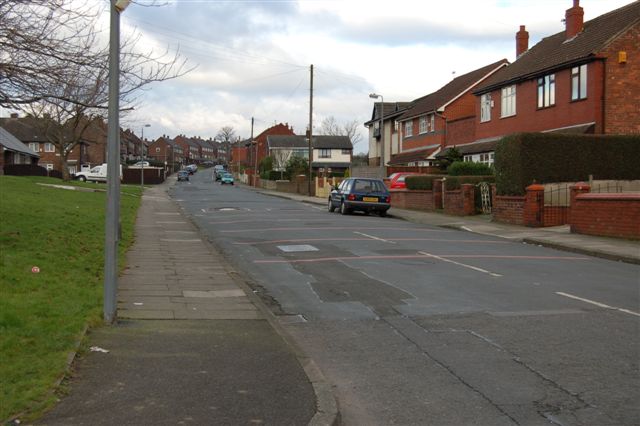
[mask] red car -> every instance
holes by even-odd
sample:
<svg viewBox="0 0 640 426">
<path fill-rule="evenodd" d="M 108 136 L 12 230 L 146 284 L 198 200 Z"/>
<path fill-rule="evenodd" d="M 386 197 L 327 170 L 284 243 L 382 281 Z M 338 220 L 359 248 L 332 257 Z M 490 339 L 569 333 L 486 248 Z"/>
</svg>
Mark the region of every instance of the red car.
<svg viewBox="0 0 640 426">
<path fill-rule="evenodd" d="M 405 179 L 407 176 L 416 175 L 420 175 L 420 173 L 410 172 L 399 172 L 389 175 L 389 189 L 402 189 L 406 188 Z"/>
</svg>

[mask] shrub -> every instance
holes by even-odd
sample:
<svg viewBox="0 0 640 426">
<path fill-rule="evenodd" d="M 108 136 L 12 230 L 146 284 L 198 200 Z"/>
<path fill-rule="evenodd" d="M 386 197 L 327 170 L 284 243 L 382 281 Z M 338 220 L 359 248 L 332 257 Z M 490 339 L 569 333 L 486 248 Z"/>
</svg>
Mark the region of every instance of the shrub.
<svg viewBox="0 0 640 426">
<path fill-rule="evenodd" d="M 493 175 L 493 168 L 486 164 L 477 162 L 461 161 L 456 161 L 447 168 L 447 173 L 451 176 L 484 176 Z"/>
<path fill-rule="evenodd" d="M 438 165 L 442 170 L 446 170 L 449 166 L 455 162 L 461 161 L 463 160 L 463 156 L 457 148 L 454 146 L 449 148 L 445 151 L 443 156 L 438 159 Z"/>
<path fill-rule="evenodd" d="M 267 172 L 273 169 L 273 158 L 269 156 L 267 156 L 261 160 L 259 166 L 259 170 L 262 176 L 262 173 Z"/>
<path fill-rule="evenodd" d="M 539 133 L 521 133 L 505 137 L 498 142 L 495 154 L 495 170 L 497 193 L 501 195 L 521 195 L 525 193 L 525 188 L 532 183 L 568 182 L 586 180 L 592 175 L 597 179 L 611 179 L 630 180 L 640 178 L 640 168 L 637 163 L 640 156 L 640 136 L 636 135 L 619 136 L 603 135 L 578 135 Z"/>
<path fill-rule="evenodd" d="M 303 157 L 297 156 L 291 156 L 287 162 L 285 169 L 289 176 L 295 176 L 303 174 L 308 176 L 309 161 Z"/>
<path fill-rule="evenodd" d="M 446 177 L 446 190 L 453 190 L 460 189 L 462 184 L 472 184 L 476 185 L 481 182 L 486 182 L 491 183 L 495 182 L 495 177 L 491 175 L 487 176 L 450 176 Z"/>
<path fill-rule="evenodd" d="M 445 176 L 439 175 L 410 175 L 405 178 L 405 182 L 407 189 L 412 190 L 433 190 L 433 180 L 441 179 Z"/>
</svg>

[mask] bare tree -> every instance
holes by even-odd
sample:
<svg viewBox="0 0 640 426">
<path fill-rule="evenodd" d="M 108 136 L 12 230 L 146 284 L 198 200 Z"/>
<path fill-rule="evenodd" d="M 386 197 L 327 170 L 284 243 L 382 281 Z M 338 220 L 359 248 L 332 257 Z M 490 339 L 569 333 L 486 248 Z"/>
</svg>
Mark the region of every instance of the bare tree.
<svg viewBox="0 0 640 426">
<path fill-rule="evenodd" d="M 220 142 L 225 142 L 229 143 L 233 141 L 235 138 L 235 130 L 230 126 L 225 126 L 220 129 L 215 138 L 217 140 Z"/>
<path fill-rule="evenodd" d="M 283 177 L 283 173 L 290 158 L 292 154 L 292 150 L 286 149 L 276 149 L 272 151 L 272 155 L 275 167 L 274 171 L 275 170 L 280 171 L 281 175 L 281 180 Z"/>
<path fill-rule="evenodd" d="M 107 43 L 98 37 L 96 22 L 100 9 L 95 10 L 96 3 L 90 3 L 79 6 L 72 0 L 0 0 L 0 47 L 8 49 L 9 54 L 0 53 L 0 105 L 21 109 L 39 120 L 41 130 L 60 153 L 63 177 L 68 180 L 67 156 L 82 140 L 89 123 L 106 116 L 108 104 L 109 47 Z M 140 37 L 140 33 L 134 33 L 124 40 L 121 47 L 120 78 L 120 95 L 123 110 L 131 109 L 136 102 L 142 89 L 152 83 L 179 77 L 190 71 L 178 53 L 172 54 L 167 51 L 160 53 L 138 51 L 135 46 Z"/>
<path fill-rule="evenodd" d="M 353 120 L 345 123 L 344 125 L 340 125 L 334 116 L 329 116 L 324 119 L 321 124 L 321 131 L 323 135 L 338 136 L 348 136 L 353 145 L 357 144 L 362 139 L 362 135 L 358 131 L 359 124 L 357 120 Z"/>
</svg>

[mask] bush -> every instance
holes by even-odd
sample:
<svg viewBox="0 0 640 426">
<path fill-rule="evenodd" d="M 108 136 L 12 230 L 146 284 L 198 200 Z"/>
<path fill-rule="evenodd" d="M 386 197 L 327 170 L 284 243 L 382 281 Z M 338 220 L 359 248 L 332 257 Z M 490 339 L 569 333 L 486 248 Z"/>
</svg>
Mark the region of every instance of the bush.
<svg viewBox="0 0 640 426">
<path fill-rule="evenodd" d="M 640 168 L 637 163 L 640 156 L 640 136 L 636 135 L 619 136 L 601 135 L 567 135 L 543 133 L 521 133 L 505 137 L 498 142 L 495 154 L 495 170 L 497 193 L 501 195 L 521 195 L 525 193 L 525 188 L 532 183 L 570 182 L 588 180 L 590 175 L 597 179 L 608 179 L 631 180 L 640 178 Z"/>
<path fill-rule="evenodd" d="M 308 176 L 309 161 L 303 157 L 297 156 L 291 156 L 287 162 L 285 169 L 289 176 L 295 176 L 303 174 Z"/>
<path fill-rule="evenodd" d="M 492 167 L 486 164 L 477 162 L 461 161 L 456 161 L 450 165 L 447 169 L 447 173 L 451 176 L 484 176 L 493 175 L 494 172 Z"/>
<path fill-rule="evenodd" d="M 455 162 L 461 161 L 463 160 L 463 156 L 457 148 L 454 146 L 449 148 L 445 151 L 443 156 L 438 159 L 438 167 L 443 170 L 447 170 L 448 167 Z"/>
<path fill-rule="evenodd" d="M 285 180 L 289 179 L 289 175 L 285 172 L 287 171 L 283 172 L 273 170 L 269 170 L 269 171 L 262 172 L 260 175 L 261 179 L 265 180 L 269 180 L 273 181 L 278 180 Z"/>
<path fill-rule="evenodd" d="M 271 171 L 273 168 L 273 158 L 269 156 L 264 158 L 260 161 L 259 168 L 259 170 L 261 174 L 265 172 Z"/>
<path fill-rule="evenodd" d="M 410 175 L 405 178 L 405 182 L 407 189 L 412 190 L 433 190 L 433 180 L 441 179 L 446 176 L 440 175 Z"/>
<path fill-rule="evenodd" d="M 462 184 L 472 184 L 476 185 L 481 182 L 486 182 L 491 183 L 495 182 L 495 177 L 491 175 L 487 176 L 450 176 L 446 177 L 446 190 L 453 190 L 460 189 Z"/>
</svg>

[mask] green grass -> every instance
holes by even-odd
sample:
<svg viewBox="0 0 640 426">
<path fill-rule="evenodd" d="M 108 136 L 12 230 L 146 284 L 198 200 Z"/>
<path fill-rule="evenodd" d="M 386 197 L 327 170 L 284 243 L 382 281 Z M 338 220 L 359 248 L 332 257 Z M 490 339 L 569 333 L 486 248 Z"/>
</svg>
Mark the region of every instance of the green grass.
<svg viewBox="0 0 640 426">
<path fill-rule="evenodd" d="M 103 184 L 64 183 L 56 178 L 0 176 L 0 422 L 20 413 L 37 413 L 55 401 L 52 389 L 65 372 L 68 355 L 75 349 L 85 327 L 100 324 L 102 316 L 102 303 L 106 193 L 73 191 L 42 186 L 36 183 L 63 184 L 105 189 Z M 135 217 L 140 201 L 140 187 L 122 185 L 120 216 L 122 227 L 119 266 L 123 268 L 125 251 L 132 243 Z M 34 265 L 41 269 L 39 273 L 31 273 Z"/>
</svg>

